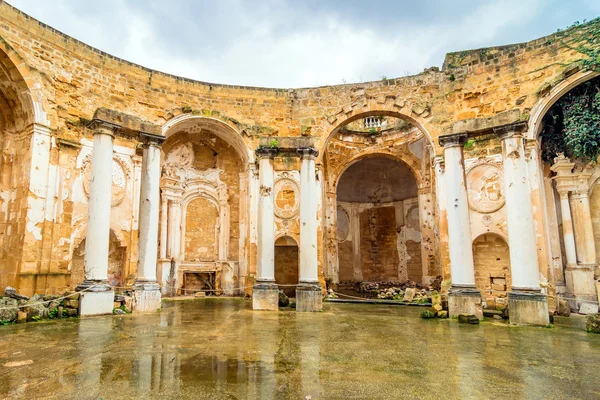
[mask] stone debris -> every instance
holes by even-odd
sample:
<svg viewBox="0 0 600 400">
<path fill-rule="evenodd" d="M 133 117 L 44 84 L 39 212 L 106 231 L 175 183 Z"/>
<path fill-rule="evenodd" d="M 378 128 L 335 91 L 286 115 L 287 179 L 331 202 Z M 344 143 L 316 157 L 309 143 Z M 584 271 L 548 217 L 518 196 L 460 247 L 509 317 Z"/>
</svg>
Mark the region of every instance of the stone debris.
<svg viewBox="0 0 600 400">
<path fill-rule="evenodd" d="M 284 292 L 280 290 L 279 293 L 279 307 L 287 307 L 290 305 L 290 301 L 289 298 Z"/>
<path fill-rule="evenodd" d="M 458 322 L 460 323 L 475 324 L 479 324 L 480 322 L 478 318 L 474 315 L 463 314 L 459 314 L 458 317 Z"/>
<path fill-rule="evenodd" d="M 586 318 L 586 331 L 592 333 L 600 333 L 600 314 L 588 314 Z"/>
<path fill-rule="evenodd" d="M 130 292 L 115 294 L 113 304 L 113 314 L 130 314 L 132 311 L 133 298 Z M 202 297 L 197 294 L 205 292 L 199 292 L 195 294 L 195 297 Z"/>
<path fill-rule="evenodd" d="M 562 299 L 558 299 L 558 309 L 557 314 L 560 316 L 569 317 L 571 313 L 570 306 L 568 300 Z"/>
<path fill-rule="evenodd" d="M 0 324 L 3 325 L 14 323 L 35 322 L 43 319 L 59 319 L 65 317 L 77 317 L 79 312 L 79 293 L 68 291 L 61 295 L 50 295 L 34 294 L 31 298 L 17 293 L 15 289 L 11 287 L 7 287 L 4 291 L 4 296 L 0 298 Z M 70 297 L 64 298 L 66 296 Z"/>
</svg>

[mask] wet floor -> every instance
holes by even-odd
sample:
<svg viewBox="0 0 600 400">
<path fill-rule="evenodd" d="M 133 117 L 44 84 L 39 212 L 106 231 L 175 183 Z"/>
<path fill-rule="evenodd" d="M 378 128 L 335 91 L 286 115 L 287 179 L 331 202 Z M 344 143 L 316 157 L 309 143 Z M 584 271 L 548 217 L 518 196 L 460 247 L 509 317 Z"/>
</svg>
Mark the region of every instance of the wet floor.
<svg viewBox="0 0 600 400">
<path fill-rule="evenodd" d="M 600 399 L 600 336 L 564 328 L 512 327 L 491 321 L 476 325 L 463 325 L 447 320 L 423 320 L 418 317 L 419 308 L 352 304 L 326 304 L 324 312 L 312 314 L 289 311 L 272 312 L 253 312 L 249 301 L 238 299 L 207 299 L 190 301 L 165 302 L 161 311 L 150 315 L 133 315 L 35 323 L 0 327 L 0 398 L 119 399 L 123 398 L 226 399 L 367 399 L 499 398 L 508 399 Z"/>
</svg>

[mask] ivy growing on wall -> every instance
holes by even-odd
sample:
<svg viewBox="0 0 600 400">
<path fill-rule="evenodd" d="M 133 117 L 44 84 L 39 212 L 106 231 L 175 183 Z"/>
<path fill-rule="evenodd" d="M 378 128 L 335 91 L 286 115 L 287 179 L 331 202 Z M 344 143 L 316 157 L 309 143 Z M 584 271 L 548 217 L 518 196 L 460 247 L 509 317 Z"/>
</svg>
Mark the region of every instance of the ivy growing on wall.
<svg viewBox="0 0 600 400">
<path fill-rule="evenodd" d="M 586 162 L 591 161 L 596 161 L 600 155 L 600 79 L 595 78 L 578 86 L 559 99 L 550 109 L 543 120 L 542 141 L 542 158 L 551 164 L 558 153 L 564 153 L 574 159 L 579 159 Z M 577 61 L 586 70 L 600 72 L 600 20 L 599 18 L 583 24 L 577 22 L 564 31 L 557 32 L 556 38 L 562 46 L 575 51 L 582 55 L 581 59 Z"/>
<path fill-rule="evenodd" d="M 564 153 L 571 158 L 580 159 L 585 162 L 597 160 L 600 155 L 600 78 L 595 78 L 574 88 L 556 102 L 549 110 L 543 119 L 543 129 L 541 134 L 542 142 L 542 158 L 551 164 L 558 153 Z"/>
</svg>

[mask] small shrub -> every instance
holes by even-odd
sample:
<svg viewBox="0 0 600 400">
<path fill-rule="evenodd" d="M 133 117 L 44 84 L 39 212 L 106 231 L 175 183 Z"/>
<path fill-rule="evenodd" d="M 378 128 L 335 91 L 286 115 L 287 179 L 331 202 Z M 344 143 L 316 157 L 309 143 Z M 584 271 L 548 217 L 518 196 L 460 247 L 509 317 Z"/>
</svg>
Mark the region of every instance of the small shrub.
<svg viewBox="0 0 600 400">
<path fill-rule="evenodd" d="M 424 310 L 420 312 L 420 317 L 424 319 L 431 319 L 435 318 L 435 314 L 429 310 Z"/>
</svg>

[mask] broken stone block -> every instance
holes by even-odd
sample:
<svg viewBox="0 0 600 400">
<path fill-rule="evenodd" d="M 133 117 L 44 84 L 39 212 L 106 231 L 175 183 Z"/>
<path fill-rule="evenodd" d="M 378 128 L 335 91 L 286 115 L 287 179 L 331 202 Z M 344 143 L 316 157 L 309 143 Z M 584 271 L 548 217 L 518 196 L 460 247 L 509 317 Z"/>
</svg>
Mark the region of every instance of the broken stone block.
<svg viewBox="0 0 600 400">
<path fill-rule="evenodd" d="M 491 296 L 485 298 L 486 308 L 489 309 L 493 310 L 496 309 L 496 298 Z"/>
<path fill-rule="evenodd" d="M 7 321 L 12 322 L 16 320 L 17 320 L 18 313 L 18 309 L 15 304 L 7 304 L 3 301 L 4 305 L 0 303 L 0 321 Z M 13 299 L 5 299 L 7 300 L 11 300 L 16 301 Z"/>
<path fill-rule="evenodd" d="M 598 312 L 598 305 L 593 303 L 582 302 L 582 303 L 579 309 L 579 314 L 585 314 L 583 315 L 590 314 L 597 314 Z"/>
<path fill-rule="evenodd" d="M 76 309 L 71 309 L 71 308 L 66 310 L 69 317 L 74 317 L 78 316 L 78 310 Z"/>
<path fill-rule="evenodd" d="M 443 319 L 448 318 L 448 311 L 442 310 L 440 312 L 439 310 L 437 314 L 438 318 L 439 318 Z"/>
<path fill-rule="evenodd" d="M 600 333 L 600 314 L 588 314 L 586 318 L 586 331 L 592 333 Z"/>
<path fill-rule="evenodd" d="M 115 294 L 114 298 L 114 302 L 121 302 L 125 301 L 125 297 L 124 295 L 116 294 Z"/>
<path fill-rule="evenodd" d="M 57 316 L 58 319 L 62 319 L 63 315 L 63 308 L 62 306 L 58 306 L 57 311 L 58 311 Z"/>
<path fill-rule="evenodd" d="M 22 311 L 18 311 L 17 322 L 18 323 L 25 323 L 27 320 L 27 313 Z"/>
<path fill-rule="evenodd" d="M 416 289 L 414 288 L 407 288 L 404 295 L 404 301 L 411 302 L 414 298 L 416 294 Z"/>
<path fill-rule="evenodd" d="M 496 310 L 503 310 L 507 308 L 507 304 L 508 302 L 507 298 L 496 298 Z"/>
<path fill-rule="evenodd" d="M 290 302 L 288 297 L 283 291 L 279 291 L 279 307 L 288 307 Z"/>
<path fill-rule="evenodd" d="M 29 297 L 27 296 L 21 295 L 16 292 L 16 289 L 15 289 L 11 287 L 6 287 L 4 291 L 4 297 L 8 297 L 13 298 L 19 300 L 29 300 Z"/>
<path fill-rule="evenodd" d="M 120 309 L 121 308 L 116 308 L 113 310 L 113 314 L 118 314 L 116 315 L 125 314 L 127 313 L 125 311 Z"/>
<path fill-rule="evenodd" d="M 441 305 L 442 303 L 442 296 L 439 294 L 435 294 L 431 296 L 431 301 L 434 306 L 437 304 Z"/>
<path fill-rule="evenodd" d="M 194 295 L 194 297 L 198 298 L 202 298 L 206 297 L 206 292 L 202 291 L 198 292 L 197 291 Z"/>
<path fill-rule="evenodd" d="M 120 308 L 121 307 L 121 303 L 119 302 L 115 302 L 117 301 L 113 302 L 113 308 L 116 309 Z"/>
<path fill-rule="evenodd" d="M 443 309 L 441 304 L 435 304 L 431 307 L 431 311 L 435 313 L 437 313 L 443 310 Z"/>
<path fill-rule="evenodd" d="M 458 322 L 461 323 L 475 324 L 479 324 L 479 319 L 474 315 L 463 314 L 459 314 L 458 317 Z"/>
<path fill-rule="evenodd" d="M 67 306 L 71 308 L 78 309 L 80 304 L 79 305 L 79 300 L 70 300 L 67 302 Z"/>
<path fill-rule="evenodd" d="M 564 299 L 559 299 L 558 302 L 558 312 L 557 310 L 558 315 L 562 316 L 569 317 L 571 313 L 570 306 L 568 301 Z"/>
<path fill-rule="evenodd" d="M 126 309 L 131 310 L 132 310 L 133 301 L 133 297 L 129 296 L 124 296 L 125 298 L 125 305 Z"/>
</svg>

